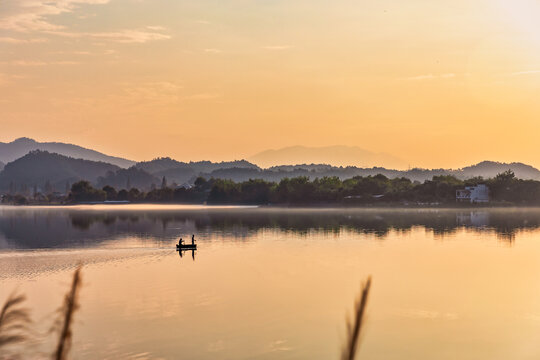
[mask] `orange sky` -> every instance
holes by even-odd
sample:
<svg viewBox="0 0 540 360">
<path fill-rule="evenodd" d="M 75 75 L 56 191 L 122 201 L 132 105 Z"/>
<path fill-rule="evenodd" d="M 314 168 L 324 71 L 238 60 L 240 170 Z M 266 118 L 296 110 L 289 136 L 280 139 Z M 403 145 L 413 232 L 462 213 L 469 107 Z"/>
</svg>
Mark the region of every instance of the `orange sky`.
<svg viewBox="0 0 540 360">
<path fill-rule="evenodd" d="M 540 104 L 537 100 L 540 81 L 540 6 L 535 0 L 465 0 L 445 1 L 423 0 L 340 1 L 316 0 L 202 0 L 194 1 L 172 0 L 6 0 L 0 8 L 0 142 L 26 136 L 43 141 L 66 141 L 139 161 L 165 155 L 182 160 L 221 160 L 247 157 L 262 150 L 293 145 L 350 145 L 397 156 L 418 167 L 458 167 L 482 160 L 521 161 L 540 167 L 538 143 Z"/>
</svg>

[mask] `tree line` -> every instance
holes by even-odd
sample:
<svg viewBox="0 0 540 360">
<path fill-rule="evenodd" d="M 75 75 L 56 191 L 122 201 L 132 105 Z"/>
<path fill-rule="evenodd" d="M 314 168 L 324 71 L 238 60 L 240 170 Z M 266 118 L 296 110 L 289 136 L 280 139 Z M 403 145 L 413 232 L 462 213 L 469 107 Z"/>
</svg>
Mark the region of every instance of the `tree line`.
<svg viewBox="0 0 540 360">
<path fill-rule="evenodd" d="M 509 170 L 490 179 L 479 177 L 463 180 L 450 175 L 434 176 L 431 180 L 427 180 L 422 183 L 405 178 L 389 178 L 381 174 L 373 176 L 357 176 L 343 180 L 337 177 L 324 177 L 311 180 L 305 176 L 282 179 L 279 183 L 257 179 L 240 182 L 230 180 L 198 177 L 192 187 L 169 187 L 164 177 L 161 186 L 146 192 L 135 188 L 117 190 L 108 184 L 100 188 L 96 188 L 88 181 L 80 181 L 73 184 L 67 196 L 50 198 L 39 194 L 39 203 L 70 203 L 116 201 L 127 201 L 135 203 L 193 203 L 261 205 L 271 204 L 284 205 L 368 205 L 389 203 L 414 204 L 443 204 L 456 203 L 456 190 L 482 183 L 489 187 L 491 201 L 498 203 L 527 204 L 540 204 L 540 181 L 519 179 Z M 20 204 L 35 203 L 36 196 L 8 195 L 3 196 L 2 202 Z"/>
<path fill-rule="evenodd" d="M 31 196 L 15 195 L 4 195 L 2 201 L 6 203 L 22 204 L 39 203 L 60 203 L 64 204 L 88 202 L 119 201 L 128 201 L 134 203 L 190 203 L 264 205 L 268 204 L 301 206 L 306 205 L 359 205 L 394 204 L 448 204 L 456 202 L 456 190 L 482 183 L 489 187 L 491 200 L 496 203 L 527 204 L 540 204 L 540 181 L 517 179 L 512 171 L 509 170 L 490 179 L 484 179 L 480 177 L 462 180 L 450 175 L 435 176 L 431 179 L 423 182 L 414 182 L 406 178 L 389 178 L 381 174 L 373 176 L 356 176 L 342 181 L 337 177 L 324 177 L 311 180 L 305 176 L 283 179 L 277 183 L 260 179 L 237 182 L 221 179 L 197 177 L 192 187 L 171 187 L 167 185 L 167 180 L 163 178 L 161 187 L 146 192 L 135 188 L 118 190 L 108 184 L 100 189 L 93 187 L 91 183 L 83 180 L 73 184 L 68 194 L 63 196 L 35 194 Z"/>
</svg>

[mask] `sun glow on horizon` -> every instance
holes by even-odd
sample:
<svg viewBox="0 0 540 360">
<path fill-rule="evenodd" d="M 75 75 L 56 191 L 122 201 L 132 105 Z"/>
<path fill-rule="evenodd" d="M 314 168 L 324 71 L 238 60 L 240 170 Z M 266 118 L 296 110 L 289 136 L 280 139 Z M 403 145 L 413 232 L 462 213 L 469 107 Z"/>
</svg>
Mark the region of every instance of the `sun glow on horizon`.
<svg viewBox="0 0 540 360">
<path fill-rule="evenodd" d="M 540 4 L 534 0 L 504 1 L 410 1 L 386 0 L 382 2 L 354 1 L 333 2 L 283 1 L 215 4 L 207 0 L 198 1 L 68 0 L 60 1 L 8 0 L 0 14 L 0 108 L 1 142 L 24 136 L 43 141 L 66 141 L 138 161 L 167 155 L 180 160 L 227 160 L 245 158 L 262 150 L 297 145 L 315 146 L 346 145 L 393 154 L 418 167 L 459 167 L 482 160 L 519 161 L 540 166 L 536 135 L 540 130 L 540 104 L 536 101 L 540 82 Z"/>
</svg>

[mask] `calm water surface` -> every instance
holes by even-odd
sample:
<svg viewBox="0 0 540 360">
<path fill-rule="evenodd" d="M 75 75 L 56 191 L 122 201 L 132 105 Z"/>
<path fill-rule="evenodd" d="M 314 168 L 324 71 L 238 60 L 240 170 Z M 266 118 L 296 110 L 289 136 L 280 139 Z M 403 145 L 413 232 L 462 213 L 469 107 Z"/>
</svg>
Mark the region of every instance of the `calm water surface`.
<svg viewBox="0 0 540 360">
<path fill-rule="evenodd" d="M 26 358 L 45 358 L 54 345 L 48 333 L 78 263 L 84 264 L 80 311 L 76 315 L 72 356 L 79 359 L 338 359 L 345 336 L 345 321 L 363 280 L 370 274 L 374 278 L 359 359 L 540 359 L 540 209 L 446 210 L 329 209 L 303 210 L 248 208 L 219 208 L 184 206 L 129 206 L 34 207 L 0 207 L 0 302 L 16 289 L 27 295 L 38 339 L 24 348 Z M 195 233 L 199 248 L 180 257 L 173 247 L 179 236 L 189 239 Z"/>
</svg>

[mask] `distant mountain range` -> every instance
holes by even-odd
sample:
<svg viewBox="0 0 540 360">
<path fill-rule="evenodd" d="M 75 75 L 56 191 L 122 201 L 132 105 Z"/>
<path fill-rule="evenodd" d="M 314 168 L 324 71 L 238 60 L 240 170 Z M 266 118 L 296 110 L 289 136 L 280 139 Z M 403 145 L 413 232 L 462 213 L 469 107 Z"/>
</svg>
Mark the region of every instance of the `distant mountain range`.
<svg viewBox="0 0 540 360">
<path fill-rule="evenodd" d="M 176 161 L 170 158 L 159 158 L 151 161 L 141 162 L 138 163 L 134 166 L 160 178 L 165 177 L 170 182 L 175 182 L 178 184 L 182 184 L 188 182 L 197 176 L 204 174 L 209 174 L 216 170 L 225 169 L 249 169 L 257 171 L 261 170 L 259 167 L 244 160 L 214 163 L 209 161 L 189 162 L 190 163 Z"/>
<path fill-rule="evenodd" d="M 517 178 L 540 180 L 540 171 L 532 166 L 517 162 L 507 163 L 502 163 L 490 161 L 484 161 L 475 165 L 469 166 L 453 172 L 454 175 L 461 178 L 469 178 L 477 176 L 481 176 L 485 178 L 490 178 L 494 177 L 498 174 L 507 170 L 512 170 L 515 174 Z"/>
<path fill-rule="evenodd" d="M 208 176 L 215 171 L 222 169 L 253 169 L 260 172 L 258 167 L 243 160 L 239 161 L 215 163 L 207 161 L 185 163 L 167 158 L 161 158 L 146 162 L 137 163 L 126 170 L 110 163 L 75 158 L 39 150 L 34 150 L 20 158 L 7 164 L 0 174 L 0 192 L 22 192 L 29 193 L 35 189 L 41 192 L 47 189 L 61 192 L 65 192 L 66 187 L 80 180 L 87 180 L 99 187 L 110 185 L 118 189 L 134 187 L 143 190 L 149 190 L 154 187 L 160 187 L 164 177 L 169 185 L 191 183 L 200 175 Z"/>
<path fill-rule="evenodd" d="M 76 181 L 83 179 L 96 183 L 100 175 L 104 175 L 108 172 L 114 172 L 120 169 L 118 166 L 108 163 L 72 158 L 61 155 L 35 150 L 20 158 L 12 162 L 8 163 L 0 174 L 0 190 L 21 191 L 30 191 L 34 186 L 43 189 L 49 187 L 58 191 L 65 191 L 65 187 Z"/>
<path fill-rule="evenodd" d="M 342 179 L 354 177 L 382 174 L 390 178 L 403 177 L 422 182 L 438 175 L 451 175 L 463 179 L 480 176 L 490 178 L 509 169 L 513 171 L 518 178 L 540 180 L 540 170 L 522 163 L 503 163 L 486 161 L 460 169 L 421 169 L 397 170 L 381 167 L 334 166 L 325 164 L 298 164 L 292 165 L 284 164 L 267 168 L 262 168 L 246 160 L 223 162 L 200 161 L 196 162 L 182 162 L 169 158 L 159 158 L 149 161 L 135 163 L 131 161 L 110 156 L 73 145 L 57 143 L 39 143 L 29 139 L 22 138 L 8 144 L 0 143 L 0 193 L 11 191 L 23 191 L 28 192 L 35 188 L 39 191 L 52 188 L 57 191 L 64 192 L 67 186 L 78 180 L 87 180 L 99 187 L 110 185 L 118 189 L 135 187 L 145 191 L 160 186 L 164 177 L 169 186 L 192 184 L 198 176 L 244 181 L 251 179 L 264 179 L 268 181 L 278 181 L 287 177 L 307 176 L 311 179 L 329 176 L 336 176 Z M 14 160 L 9 160 L 24 149 L 45 144 L 67 152 L 72 150 L 73 156 L 39 150 L 33 150 Z M 115 162 L 88 160 L 88 157 L 103 158 Z M 10 162 L 4 165 L 4 159 Z"/>
<path fill-rule="evenodd" d="M 279 166 L 273 167 L 266 169 L 220 169 L 200 175 L 209 178 L 211 177 L 229 179 L 236 181 L 245 181 L 251 179 L 264 179 L 270 181 L 279 181 L 283 178 L 288 177 L 306 176 L 312 179 L 328 176 L 336 176 L 343 180 L 344 179 L 356 176 L 373 176 L 378 174 L 382 174 L 390 178 L 405 177 L 414 181 L 423 181 L 432 179 L 433 176 L 446 175 L 451 175 L 461 179 L 465 179 L 480 176 L 486 178 L 493 177 L 507 170 L 512 170 L 518 178 L 540 180 L 540 171 L 528 165 L 520 163 L 502 163 L 489 161 L 485 161 L 478 164 L 461 169 L 456 170 L 448 169 L 424 169 L 398 170 L 388 169 L 381 167 L 363 168 L 348 166 L 350 167 L 337 167 L 328 165 L 314 164 L 309 165 Z"/>
<path fill-rule="evenodd" d="M 308 164 L 331 164 L 335 166 L 354 166 L 363 168 L 377 166 L 393 169 L 402 169 L 407 168 L 407 163 L 403 160 L 391 155 L 384 153 L 374 153 L 358 147 L 350 146 L 329 146 L 319 147 L 294 146 L 273 150 L 267 150 L 254 155 L 248 158 L 249 161 L 265 168 L 273 166 L 285 165 Z"/>
<path fill-rule="evenodd" d="M 106 155 L 97 151 L 70 144 L 55 142 L 38 142 L 32 139 L 23 137 L 15 140 L 9 143 L 4 143 L 0 142 L 0 162 L 7 163 L 15 160 L 25 155 L 34 150 L 40 150 L 58 154 L 74 158 L 94 161 L 98 161 L 110 163 L 122 168 L 127 168 L 134 165 L 135 161 L 127 160 L 122 158 Z"/>
</svg>

